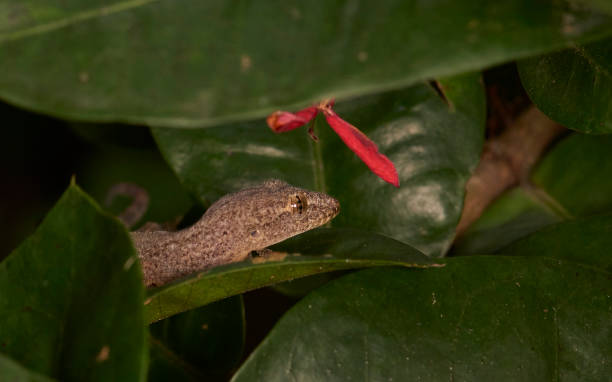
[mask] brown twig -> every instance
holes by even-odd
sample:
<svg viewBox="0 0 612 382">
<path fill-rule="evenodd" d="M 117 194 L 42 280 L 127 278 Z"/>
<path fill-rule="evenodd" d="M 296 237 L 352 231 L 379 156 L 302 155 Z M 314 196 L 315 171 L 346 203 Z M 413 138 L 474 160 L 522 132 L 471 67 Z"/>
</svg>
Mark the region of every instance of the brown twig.
<svg viewBox="0 0 612 382">
<path fill-rule="evenodd" d="M 525 111 L 500 135 L 488 141 L 484 147 L 480 162 L 474 173 L 467 183 L 463 211 L 456 231 L 458 237 L 473 223 L 477 220 L 488 205 L 505 191 L 510 188 L 519 184 L 527 182 L 532 168 L 552 142 L 567 130 L 563 127 L 550 119 L 535 107 L 531 106 Z"/>
</svg>

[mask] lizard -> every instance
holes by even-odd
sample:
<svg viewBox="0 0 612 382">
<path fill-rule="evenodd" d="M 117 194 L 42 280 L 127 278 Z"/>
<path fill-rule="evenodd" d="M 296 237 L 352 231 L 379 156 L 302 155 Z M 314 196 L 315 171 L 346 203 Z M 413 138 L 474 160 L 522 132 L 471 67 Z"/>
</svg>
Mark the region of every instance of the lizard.
<svg viewBox="0 0 612 382">
<path fill-rule="evenodd" d="M 223 196 L 209 207 L 200 219 L 192 226 L 179 231 L 135 231 L 130 233 L 140 259 L 145 287 L 158 287 L 189 275 L 217 266 L 246 260 L 253 251 L 260 252 L 269 246 L 327 223 L 340 212 L 340 204 L 336 199 L 324 193 L 307 190 L 293 186 L 281 180 L 272 179 L 251 187 Z"/>
</svg>

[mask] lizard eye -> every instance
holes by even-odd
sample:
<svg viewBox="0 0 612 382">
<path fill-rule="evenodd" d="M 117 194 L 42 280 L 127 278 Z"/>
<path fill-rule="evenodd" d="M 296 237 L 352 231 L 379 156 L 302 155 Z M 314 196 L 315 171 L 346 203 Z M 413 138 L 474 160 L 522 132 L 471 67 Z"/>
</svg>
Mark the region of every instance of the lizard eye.
<svg viewBox="0 0 612 382">
<path fill-rule="evenodd" d="M 291 212 L 300 214 L 306 211 L 307 207 L 307 201 L 305 195 L 304 195 L 297 194 L 290 197 L 290 204 Z"/>
<path fill-rule="evenodd" d="M 257 237 L 259 234 L 259 230 L 255 227 L 248 227 L 247 232 L 248 235 L 253 238 Z"/>
</svg>

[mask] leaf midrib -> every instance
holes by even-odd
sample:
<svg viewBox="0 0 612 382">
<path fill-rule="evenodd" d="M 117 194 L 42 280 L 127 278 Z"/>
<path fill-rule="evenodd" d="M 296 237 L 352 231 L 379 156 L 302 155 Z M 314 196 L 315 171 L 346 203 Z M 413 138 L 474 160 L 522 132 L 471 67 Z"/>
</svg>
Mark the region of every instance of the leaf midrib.
<svg viewBox="0 0 612 382">
<path fill-rule="evenodd" d="M 40 24 L 6 33 L 0 33 L 0 44 L 5 42 L 18 40 L 52 31 L 83 22 L 96 18 L 110 15 L 126 11 L 153 3 L 160 0 L 129 0 L 121 2 L 83 11 L 72 14 L 66 17 L 49 22 Z"/>
</svg>

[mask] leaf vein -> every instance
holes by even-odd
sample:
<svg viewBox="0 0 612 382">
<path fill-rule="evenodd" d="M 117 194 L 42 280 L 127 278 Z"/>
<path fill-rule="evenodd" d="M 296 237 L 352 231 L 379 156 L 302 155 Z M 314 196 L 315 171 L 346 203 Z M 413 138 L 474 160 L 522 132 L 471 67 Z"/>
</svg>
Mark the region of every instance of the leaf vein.
<svg viewBox="0 0 612 382">
<path fill-rule="evenodd" d="M 129 0 L 111 5 L 84 11 L 76 13 L 67 17 L 46 23 L 33 26 L 7 33 L 0 34 L 0 44 L 9 41 L 13 41 L 49 32 L 90 20 L 95 18 L 102 17 L 129 10 L 159 1 L 160 0 Z"/>
<path fill-rule="evenodd" d="M 612 73 L 607 70 L 603 65 L 599 63 L 597 59 L 591 55 L 581 46 L 577 45 L 573 47 L 577 54 L 587 61 L 596 71 L 601 73 L 607 77 L 612 81 Z"/>
</svg>

